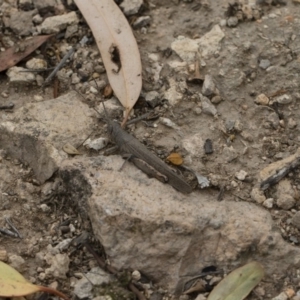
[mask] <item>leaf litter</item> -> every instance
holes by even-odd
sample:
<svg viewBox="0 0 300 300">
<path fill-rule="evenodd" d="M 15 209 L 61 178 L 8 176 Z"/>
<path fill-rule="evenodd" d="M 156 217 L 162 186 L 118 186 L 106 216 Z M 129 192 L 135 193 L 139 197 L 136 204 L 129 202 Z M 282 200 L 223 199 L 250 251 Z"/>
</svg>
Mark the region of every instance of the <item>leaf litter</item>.
<svg viewBox="0 0 300 300">
<path fill-rule="evenodd" d="M 51 37 L 54 35 L 43 35 L 41 36 L 35 36 L 29 39 L 23 40 L 19 43 L 3 52 L 0 52 L 0 72 L 14 66 L 23 59 L 33 52 Z"/>
</svg>

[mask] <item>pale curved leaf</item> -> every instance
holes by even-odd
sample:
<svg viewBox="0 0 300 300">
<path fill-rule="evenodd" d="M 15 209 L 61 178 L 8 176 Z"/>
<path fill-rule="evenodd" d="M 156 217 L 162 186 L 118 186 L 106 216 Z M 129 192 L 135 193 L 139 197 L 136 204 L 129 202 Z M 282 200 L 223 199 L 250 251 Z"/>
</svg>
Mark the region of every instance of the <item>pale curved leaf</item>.
<svg viewBox="0 0 300 300">
<path fill-rule="evenodd" d="M 130 111 L 138 99 L 142 85 L 142 70 L 139 50 L 134 36 L 130 26 L 127 21 L 124 15 L 113 0 L 74 0 L 92 31 L 102 57 L 110 84 L 115 94 L 126 110 L 125 119 L 126 120 Z"/>
<path fill-rule="evenodd" d="M 255 262 L 251 262 L 237 269 L 232 272 L 221 281 L 213 290 L 210 294 L 207 300 L 241 300 L 245 298 L 251 291 L 261 280 L 264 276 L 264 269 L 259 263 Z"/>
<path fill-rule="evenodd" d="M 3 297 L 16 297 L 28 295 L 36 292 L 40 291 L 39 287 L 30 283 L 18 272 L 14 269 L 8 265 L 0 261 L 0 296 Z"/>
<path fill-rule="evenodd" d="M 10 266 L 1 261 L 0 262 L 0 297 L 20 297 L 29 295 L 37 292 L 41 292 L 41 291 L 53 294 L 61 298 L 67 300 L 71 300 L 67 296 L 60 292 L 54 289 L 48 287 L 35 285 L 27 281 L 20 273 Z"/>
</svg>

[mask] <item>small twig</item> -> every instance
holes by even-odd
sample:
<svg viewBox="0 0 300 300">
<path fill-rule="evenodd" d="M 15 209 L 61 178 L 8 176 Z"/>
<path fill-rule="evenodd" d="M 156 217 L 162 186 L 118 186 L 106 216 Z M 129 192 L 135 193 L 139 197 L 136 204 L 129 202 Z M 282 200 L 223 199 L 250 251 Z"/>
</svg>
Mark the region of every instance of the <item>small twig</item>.
<svg viewBox="0 0 300 300">
<path fill-rule="evenodd" d="M 138 122 L 139 121 L 143 120 L 148 118 L 148 117 L 151 113 L 152 112 L 147 112 L 149 113 L 146 113 L 138 117 L 127 122 L 127 125 L 130 125 Z"/>
<path fill-rule="evenodd" d="M 76 48 L 74 47 L 72 47 L 62 59 L 59 63 L 54 69 L 51 73 L 46 79 L 42 87 L 49 83 L 56 74 L 63 66 L 66 62 L 73 54 L 74 53 Z M 80 45 L 84 45 L 88 40 L 89 39 L 85 36 L 84 36 L 79 43 Z"/>
<path fill-rule="evenodd" d="M 56 74 L 63 66 L 66 62 L 72 55 L 75 51 L 75 48 L 72 47 L 63 58 L 50 74 L 46 79 L 42 86 L 43 87 L 51 81 L 52 79 Z"/>
<path fill-rule="evenodd" d="M 137 296 L 139 300 L 147 300 L 145 296 L 137 289 L 133 283 L 129 283 L 128 288 Z"/>
<path fill-rule="evenodd" d="M 12 237 L 18 237 L 17 233 L 11 231 L 5 228 L 0 228 L 0 233 L 5 234 Z"/>
<path fill-rule="evenodd" d="M 28 69 L 22 70 L 19 72 L 27 72 L 40 73 L 53 70 L 55 68 L 53 67 L 49 67 L 51 68 L 39 69 Z"/>
<path fill-rule="evenodd" d="M 18 237 L 22 239 L 23 238 L 19 231 L 17 229 L 13 224 L 10 219 L 11 218 L 5 217 L 5 220 L 7 223 L 11 228 L 17 235 Z"/>
<path fill-rule="evenodd" d="M 10 104 L 0 106 L 0 110 L 9 109 L 13 109 L 14 108 L 14 104 L 12 103 L 8 103 Z"/>
</svg>

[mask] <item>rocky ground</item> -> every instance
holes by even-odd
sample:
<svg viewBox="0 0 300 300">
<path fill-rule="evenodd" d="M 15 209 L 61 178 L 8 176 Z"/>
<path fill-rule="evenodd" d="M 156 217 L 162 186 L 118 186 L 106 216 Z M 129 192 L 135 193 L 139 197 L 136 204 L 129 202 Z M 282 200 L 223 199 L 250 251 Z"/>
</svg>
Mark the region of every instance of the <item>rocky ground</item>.
<svg viewBox="0 0 300 300">
<path fill-rule="evenodd" d="M 185 196 L 168 185 L 148 177 L 128 162 L 120 169 L 124 161 L 119 155 L 104 156 L 103 151 L 110 142 L 100 103 L 104 89 L 108 83 L 102 60 L 89 29 L 73 1 L 0 0 L 1 52 L 13 46 L 17 47 L 22 39 L 42 34 L 57 34 L 14 67 L 0 73 L 0 239 L 0 260 L 7 262 L 34 283 L 53 286 L 70 296 L 94 299 L 135 299 L 126 287 L 131 280 L 147 299 L 206 299 L 213 286 L 230 271 L 252 260 L 258 260 L 266 269 L 266 277 L 250 295 L 248 299 L 300 299 L 300 248 L 300 213 L 299 208 L 300 178 L 298 167 L 300 159 L 299 116 L 299 49 L 300 4 L 298 0 L 234 1 L 178 1 L 142 1 L 124 0 L 120 5 L 132 27 L 141 53 L 143 69 L 143 88 L 131 119 L 150 113 L 151 117 L 127 126 L 127 130 L 164 160 L 173 152 L 183 155 L 183 166 L 177 168 L 195 188 L 191 194 Z M 55 67 L 72 46 L 76 50 L 52 81 L 46 85 L 45 80 L 51 71 L 35 72 L 31 70 Z M 105 101 L 110 117 L 122 121 L 122 107 L 113 96 Z M 99 268 L 99 259 L 109 265 L 106 272 Z M 85 45 L 78 45 L 84 35 L 89 39 Z M 199 285 L 191 292 L 187 292 L 195 281 Z M 113 277 L 114 269 L 126 271 Z"/>
</svg>

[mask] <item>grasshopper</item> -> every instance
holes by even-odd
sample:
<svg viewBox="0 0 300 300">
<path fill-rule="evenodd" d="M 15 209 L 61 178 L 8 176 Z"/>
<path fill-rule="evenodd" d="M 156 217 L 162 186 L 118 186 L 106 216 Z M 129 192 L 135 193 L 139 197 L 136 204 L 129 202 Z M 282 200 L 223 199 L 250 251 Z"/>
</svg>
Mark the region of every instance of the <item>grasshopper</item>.
<svg viewBox="0 0 300 300">
<path fill-rule="evenodd" d="M 144 172 L 150 177 L 154 177 L 161 181 L 169 184 L 179 191 L 183 193 L 192 193 L 192 188 L 182 177 L 178 175 L 165 163 L 154 154 L 150 151 L 141 143 L 135 138 L 131 135 L 126 132 L 117 122 L 109 120 L 105 111 L 106 117 L 105 119 L 108 126 L 108 131 L 111 138 L 118 148 L 122 154 L 138 168 Z"/>
</svg>

